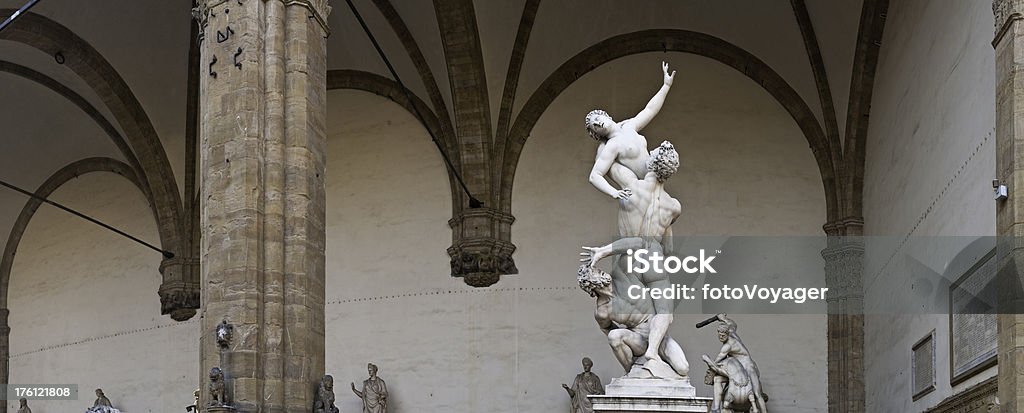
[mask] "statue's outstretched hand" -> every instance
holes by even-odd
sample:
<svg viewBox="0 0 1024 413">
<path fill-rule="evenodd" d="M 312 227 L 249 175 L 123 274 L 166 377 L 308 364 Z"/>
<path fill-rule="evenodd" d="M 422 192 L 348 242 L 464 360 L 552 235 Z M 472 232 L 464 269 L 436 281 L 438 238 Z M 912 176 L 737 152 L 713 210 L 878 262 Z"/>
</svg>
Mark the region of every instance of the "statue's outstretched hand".
<svg viewBox="0 0 1024 413">
<path fill-rule="evenodd" d="M 588 247 L 584 246 L 581 248 L 585 251 L 580 253 L 582 257 L 580 261 L 591 266 L 593 266 L 602 259 L 611 254 L 611 244 L 608 245 L 599 247 Z"/>
<path fill-rule="evenodd" d="M 673 83 L 676 71 L 669 72 L 668 67 L 669 69 L 668 63 L 663 61 L 662 64 L 664 79 L 664 84 L 670 87 Z"/>
</svg>

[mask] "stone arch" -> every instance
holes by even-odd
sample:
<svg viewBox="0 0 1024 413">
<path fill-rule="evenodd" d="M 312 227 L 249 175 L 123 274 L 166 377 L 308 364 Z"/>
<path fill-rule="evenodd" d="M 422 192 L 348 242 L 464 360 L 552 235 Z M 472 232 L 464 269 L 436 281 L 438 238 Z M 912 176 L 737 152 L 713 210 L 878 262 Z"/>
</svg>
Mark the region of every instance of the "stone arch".
<svg viewBox="0 0 1024 413">
<path fill-rule="evenodd" d="M 108 136 L 134 170 L 141 172 L 142 168 L 130 147 L 114 126 L 86 99 L 75 91 L 56 80 L 42 73 L 28 67 L 11 62 L 0 60 L 0 72 L 8 73 L 29 80 L 45 87 L 63 97 L 79 108 L 97 124 Z M 148 200 L 154 202 L 147 186 L 142 188 Z"/>
<path fill-rule="evenodd" d="M 694 54 L 709 58 L 734 68 L 759 84 L 784 108 L 797 123 L 808 142 L 819 169 L 825 192 L 828 220 L 832 221 L 840 215 L 835 165 L 840 162 L 839 144 L 829 140 L 809 106 L 785 80 L 765 63 L 749 52 L 722 39 L 703 33 L 674 29 L 653 29 L 629 33 L 612 37 L 591 46 L 569 59 L 545 79 L 523 106 L 510 129 L 507 139 L 496 144 L 496 163 L 501 165 L 500 203 L 503 210 L 510 211 L 513 183 L 518 162 L 524 146 L 535 124 L 555 99 L 559 95 L 578 79 L 595 68 L 618 58 L 646 52 L 668 51 Z"/>
<path fill-rule="evenodd" d="M 327 90 L 347 89 L 358 90 L 372 93 L 386 98 L 398 104 L 419 119 L 423 126 L 439 140 L 439 144 L 449 156 L 456 169 L 460 162 L 457 156 L 453 157 L 449 154 L 457 154 L 457 145 L 453 136 L 443 131 L 447 130 L 433 111 L 429 108 L 427 104 L 410 91 L 408 95 L 410 100 L 401 86 L 395 81 L 379 75 L 363 71 L 362 70 L 329 70 L 327 74 Z M 453 174 L 448 169 L 449 185 L 452 198 L 453 214 L 456 213 L 460 200 L 459 186 Z"/>
<path fill-rule="evenodd" d="M 9 234 L 0 262 L 0 381 L 9 382 L 10 368 L 9 358 L 10 338 L 8 300 L 11 271 L 18 247 L 31 220 L 43 202 L 35 198 L 30 198 L 22 209 Z M 145 185 L 133 167 L 121 161 L 106 157 L 94 157 L 82 159 L 67 165 L 50 176 L 34 193 L 43 198 L 47 198 L 55 191 L 69 181 L 83 175 L 96 172 L 110 172 L 125 178 L 146 195 Z M 158 207 L 150 203 L 150 208 L 156 218 Z M 0 402 L 0 413 L 6 412 L 6 404 Z"/>
<path fill-rule="evenodd" d="M 110 172 L 123 176 L 145 194 L 143 183 L 133 168 L 125 163 L 108 157 L 95 157 L 80 160 L 67 165 L 50 176 L 34 193 L 41 197 L 46 198 L 65 183 L 82 175 L 95 172 Z M 33 216 L 42 204 L 40 200 L 31 197 L 22 209 L 8 237 L 0 263 L 0 309 L 6 309 L 9 291 L 10 273 L 19 243 Z M 150 205 L 156 215 L 158 207 Z"/>
<path fill-rule="evenodd" d="M 158 136 L 144 109 L 127 84 L 110 63 L 93 46 L 66 27 L 44 16 L 33 13 L 24 13 L 19 17 L 17 24 L 13 24 L 0 33 L 0 39 L 25 44 L 51 56 L 60 53 L 65 57 L 64 65 L 82 79 L 100 98 L 109 110 L 124 133 L 125 138 L 132 151 L 136 155 L 141 169 L 136 173 L 144 192 L 150 194 L 156 215 L 162 247 L 180 256 L 184 255 L 185 228 L 183 227 L 181 198 L 171 167 Z M 11 15 L 15 9 L 0 9 L 0 15 Z"/>
</svg>

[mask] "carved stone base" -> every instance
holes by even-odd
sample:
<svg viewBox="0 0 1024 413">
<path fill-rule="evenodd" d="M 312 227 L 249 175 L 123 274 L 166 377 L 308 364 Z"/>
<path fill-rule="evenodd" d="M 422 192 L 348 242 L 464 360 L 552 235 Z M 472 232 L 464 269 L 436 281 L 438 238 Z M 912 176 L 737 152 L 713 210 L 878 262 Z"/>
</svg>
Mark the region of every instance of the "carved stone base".
<svg viewBox="0 0 1024 413">
<path fill-rule="evenodd" d="M 690 383 L 689 378 L 673 379 L 645 378 L 636 378 L 628 377 L 613 378 L 610 384 L 606 386 L 606 395 L 613 396 L 651 396 L 685 398 L 691 398 L 696 396 L 696 390 Z"/>
<path fill-rule="evenodd" d="M 654 396 L 624 396 L 592 395 L 588 397 L 592 404 L 595 413 L 621 413 L 644 412 L 676 412 L 707 413 L 711 398 L 695 397 L 685 398 Z"/>
<path fill-rule="evenodd" d="M 231 406 L 209 406 L 204 409 L 204 413 L 235 413 L 236 409 Z"/>
<path fill-rule="evenodd" d="M 606 388 L 606 394 L 588 396 L 593 405 L 595 413 L 654 412 L 697 412 L 706 413 L 711 399 L 704 397 L 697 397 L 695 388 L 691 385 L 688 377 L 673 379 L 628 377 L 614 378 Z"/>
</svg>

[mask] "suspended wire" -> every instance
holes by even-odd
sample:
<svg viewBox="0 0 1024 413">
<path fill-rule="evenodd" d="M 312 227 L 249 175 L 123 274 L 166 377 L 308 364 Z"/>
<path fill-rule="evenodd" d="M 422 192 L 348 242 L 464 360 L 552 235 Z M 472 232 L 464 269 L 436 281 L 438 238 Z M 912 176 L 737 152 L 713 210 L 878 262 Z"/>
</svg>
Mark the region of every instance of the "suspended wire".
<svg viewBox="0 0 1024 413">
<path fill-rule="evenodd" d="M 161 253 L 165 258 L 169 259 L 174 258 L 175 254 L 169 251 L 161 249 L 133 236 L 95 219 L 67 207 L 59 203 L 52 201 L 6 182 L 0 180 L 0 185 L 8 188 L 23 194 L 41 202 L 48 204 L 100 226 L 147 247 Z"/>
<path fill-rule="evenodd" d="M 109 225 L 76 211 L 58 203 L 45 198 L 6 182 L 0 180 L 0 185 L 25 195 L 31 198 L 58 208 L 64 211 L 93 223 L 129 239 L 144 246 L 161 253 L 165 258 L 170 259 L 176 255 L 169 251 L 159 248 Z M 41 0 L 31 0 L 15 12 L 0 24 L 0 31 L 2 31 L 18 18 L 38 3 Z"/>
<path fill-rule="evenodd" d="M 31 0 L 16 11 L 10 16 L 2 23 L 0 23 L 0 33 L 16 19 L 38 3 L 41 0 Z"/>
<path fill-rule="evenodd" d="M 417 107 L 409 90 L 407 89 L 374 36 L 351 0 L 346 0 L 349 7 L 362 28 L 398 85 L 409 102 L 418 121 L 426 125 L 425 120 Z M 469 203 L 471 208 L 478 208 L 483 206 L 482 202 L 473 196 L 462 178 L 460 173 L 456 170 L 445 150 L 441 145 L 439 141 L 430 128 L 426 128 L 430 136 L 432 141 L 438 149 L 449 170 L 455 177 L 465 193 L 469 198 Z"/>
</svg>

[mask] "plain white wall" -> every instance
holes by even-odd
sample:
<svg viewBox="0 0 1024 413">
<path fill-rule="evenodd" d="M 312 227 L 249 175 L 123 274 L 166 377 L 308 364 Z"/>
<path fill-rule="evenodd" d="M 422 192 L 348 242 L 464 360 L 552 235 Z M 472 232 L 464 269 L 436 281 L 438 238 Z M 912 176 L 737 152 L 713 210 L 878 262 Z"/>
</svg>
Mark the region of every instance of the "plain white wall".
<svg viewBox="0 0 1024 413">
<path fill-rule="evenodd" d="M 865 232 L 869 237 L 865 255 L 865 298 L 868 309 L 906 299 L 900 295 L 910 287 L 902 276 L 914 267 L 944 275 L 956 254 L 979 236 L 995 236 L 995 213 L 990 184 L 995 168 L 995 140 L 992 134 L 995 121 L 995 74 L 992 41 L 993 18 L 990 3 L 974 2 L 909 0 L 890 4 L 875 82 L 867 144 L 864 196 Z M 873 314 L 865 319 L 866 390 L 868 411 L 924 411 L 957 392 L 995 374 L 994 367 L 955 387 L 950 387 L 949 346 L 949 319 L 945 308 L 936 307 L 909 314 Z M 936 391 L 912 403 L 911 386 L 911 346 L 934 329 L 936 334 Z M 939 300 L 948 300 L 948 289 L 934 292 Z M 899 242 L 909 236 L 904 248 L 898 248 Z"/>
<path fill-rule="evenodd" d="M 9 294 L 11 337 L 10 382 L 18 384 L 78 384 L 79 401 L 30 401 L 30 407 L 37 413 L 82 411 L 93 404 L 95 388 L 102 388 L 116 407 L 127 413 L 181 411 L 192 402 L 192 393 L 198 386 L 198 324 L 194 321 L 178 323 L 161 314 L 157 292 L 161 279 L 158 269 L 160 254 L 55 208 L 43 205 L 32 219 L 21 242 L 12 268 Z M 51 199 L 155 244 L 159 244 L 155 222 L 144 196 L 126 179 L 111 173 L 92 173 L 73 179 L 52 194 Z M 15 400 L 7 402 L 9 411 L 17 411 Z"/>
</svg>

